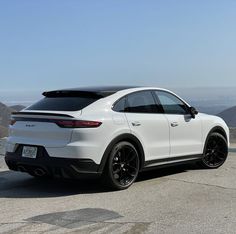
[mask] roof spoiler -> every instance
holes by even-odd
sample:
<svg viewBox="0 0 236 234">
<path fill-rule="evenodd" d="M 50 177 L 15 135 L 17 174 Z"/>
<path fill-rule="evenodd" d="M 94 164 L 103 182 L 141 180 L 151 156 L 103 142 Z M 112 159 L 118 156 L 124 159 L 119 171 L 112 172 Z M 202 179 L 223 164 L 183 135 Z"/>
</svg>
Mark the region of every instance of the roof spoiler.
<svg viewBox="0 0 236 234">
<path fill-rule="evenodd" d="M 107 94 L 99 92 L 84 91 L 66 90 L 57 90 L 55 91 L 47 91 L 42 93 L 43 96 L 48 97 L 86 97 L 97 98 L 101 98 L 107 96 Z"/>
<path fill-rule="evenodd" d="M 36 115 L 40 116 L 38 115 L 45 116 L 53 116 L 62 117 L 73 118 L 75 117 L 68 115 L 64 114 L 50 113 L 49 111 L 49 113 L 33 112 L 13 112 L 10 114 L 15 115 Z"/>
</svg>

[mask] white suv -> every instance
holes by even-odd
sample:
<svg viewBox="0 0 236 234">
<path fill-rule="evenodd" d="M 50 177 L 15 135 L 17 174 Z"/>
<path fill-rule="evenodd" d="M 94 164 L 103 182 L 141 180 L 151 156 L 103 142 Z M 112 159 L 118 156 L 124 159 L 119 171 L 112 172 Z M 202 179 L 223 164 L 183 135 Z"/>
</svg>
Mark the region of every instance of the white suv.
<svg viewBox="0 0 236 234">
<path fill-rule="evenodd" d="M 229 142 L 229 130 L 222 118 L 199 113 L 179 97 L 168 90 L 151 87 L 117 87 L 96 87 L 60 90 L 44 92 L 44 98 L 20 112 L 13 113 L 11 123 L 5 160 L 10 170 L 26 172 L 36 177 L 48 177 L 81 178 L 82 175 L 101 175 L 106 182 L 115 189 L 124 189 L 130 186 L 135 180 L 139 172 L 160 165 L 186 162 L 196 160 L 205 168 L 216 168 L 222 165 L 227 158 Z"/>
</svg>

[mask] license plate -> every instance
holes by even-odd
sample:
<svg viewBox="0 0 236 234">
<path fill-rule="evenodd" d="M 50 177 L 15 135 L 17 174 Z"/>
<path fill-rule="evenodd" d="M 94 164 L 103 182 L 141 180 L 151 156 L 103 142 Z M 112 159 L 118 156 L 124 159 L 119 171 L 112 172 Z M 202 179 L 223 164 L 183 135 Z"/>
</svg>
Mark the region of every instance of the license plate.
<svg viewBox="0 0 236 234">
<path fill-rule="evenodd" d="M 36 158 L 37 154 L 37 147 L 25 146 L 24 145 L 22 153 L 22 157 L 32 158 Z"/>
</svg>

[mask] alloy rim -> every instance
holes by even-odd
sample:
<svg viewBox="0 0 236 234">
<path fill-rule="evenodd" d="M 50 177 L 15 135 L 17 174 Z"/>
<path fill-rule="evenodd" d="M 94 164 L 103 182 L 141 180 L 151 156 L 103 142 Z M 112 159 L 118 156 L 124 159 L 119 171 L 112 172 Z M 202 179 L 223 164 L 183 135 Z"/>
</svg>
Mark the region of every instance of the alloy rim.
<svg viewBox="0 0 236 234">
<path fill-rule="evenodd" d="M 112 175 L 114 179 L 119 185 L 123 186 L 127 186 L 131 184 L 136 178 L 138 173 L 139 163 L 139 159 L 136 150 L 129 146 L 123 146 L 117 150 L 113 158 L 112 165 Z"/>
<path fill-rule="evenodd" d="M 216 167 L 222 164 L 223 164 L 226 159 L 227 155 L 227 146 L 225 142 L 221 137 L 217 136 L 211 136 L 208 141 L 204 158 L 203 157 L 203 161 L 207 166 L 212 167 Z"/>
</svg>

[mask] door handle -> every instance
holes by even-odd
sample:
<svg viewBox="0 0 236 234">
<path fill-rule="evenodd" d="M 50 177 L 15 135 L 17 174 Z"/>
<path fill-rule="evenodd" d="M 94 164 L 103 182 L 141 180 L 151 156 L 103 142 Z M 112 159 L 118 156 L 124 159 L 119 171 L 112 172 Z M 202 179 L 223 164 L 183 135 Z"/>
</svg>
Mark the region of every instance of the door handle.
<svg viewBox="0 0 236 234">
<path fill-rule="evenodd" d="M 142 124 L 139 122 L 132 122 L 132 126 L 140 126 Z"/>
<path fill-rule="evenodd" d="M 171 127 L 177 127 L 178 125 L 178 123 L 176 122 L 172 122 L 171 125 Z"/>
</svg>

